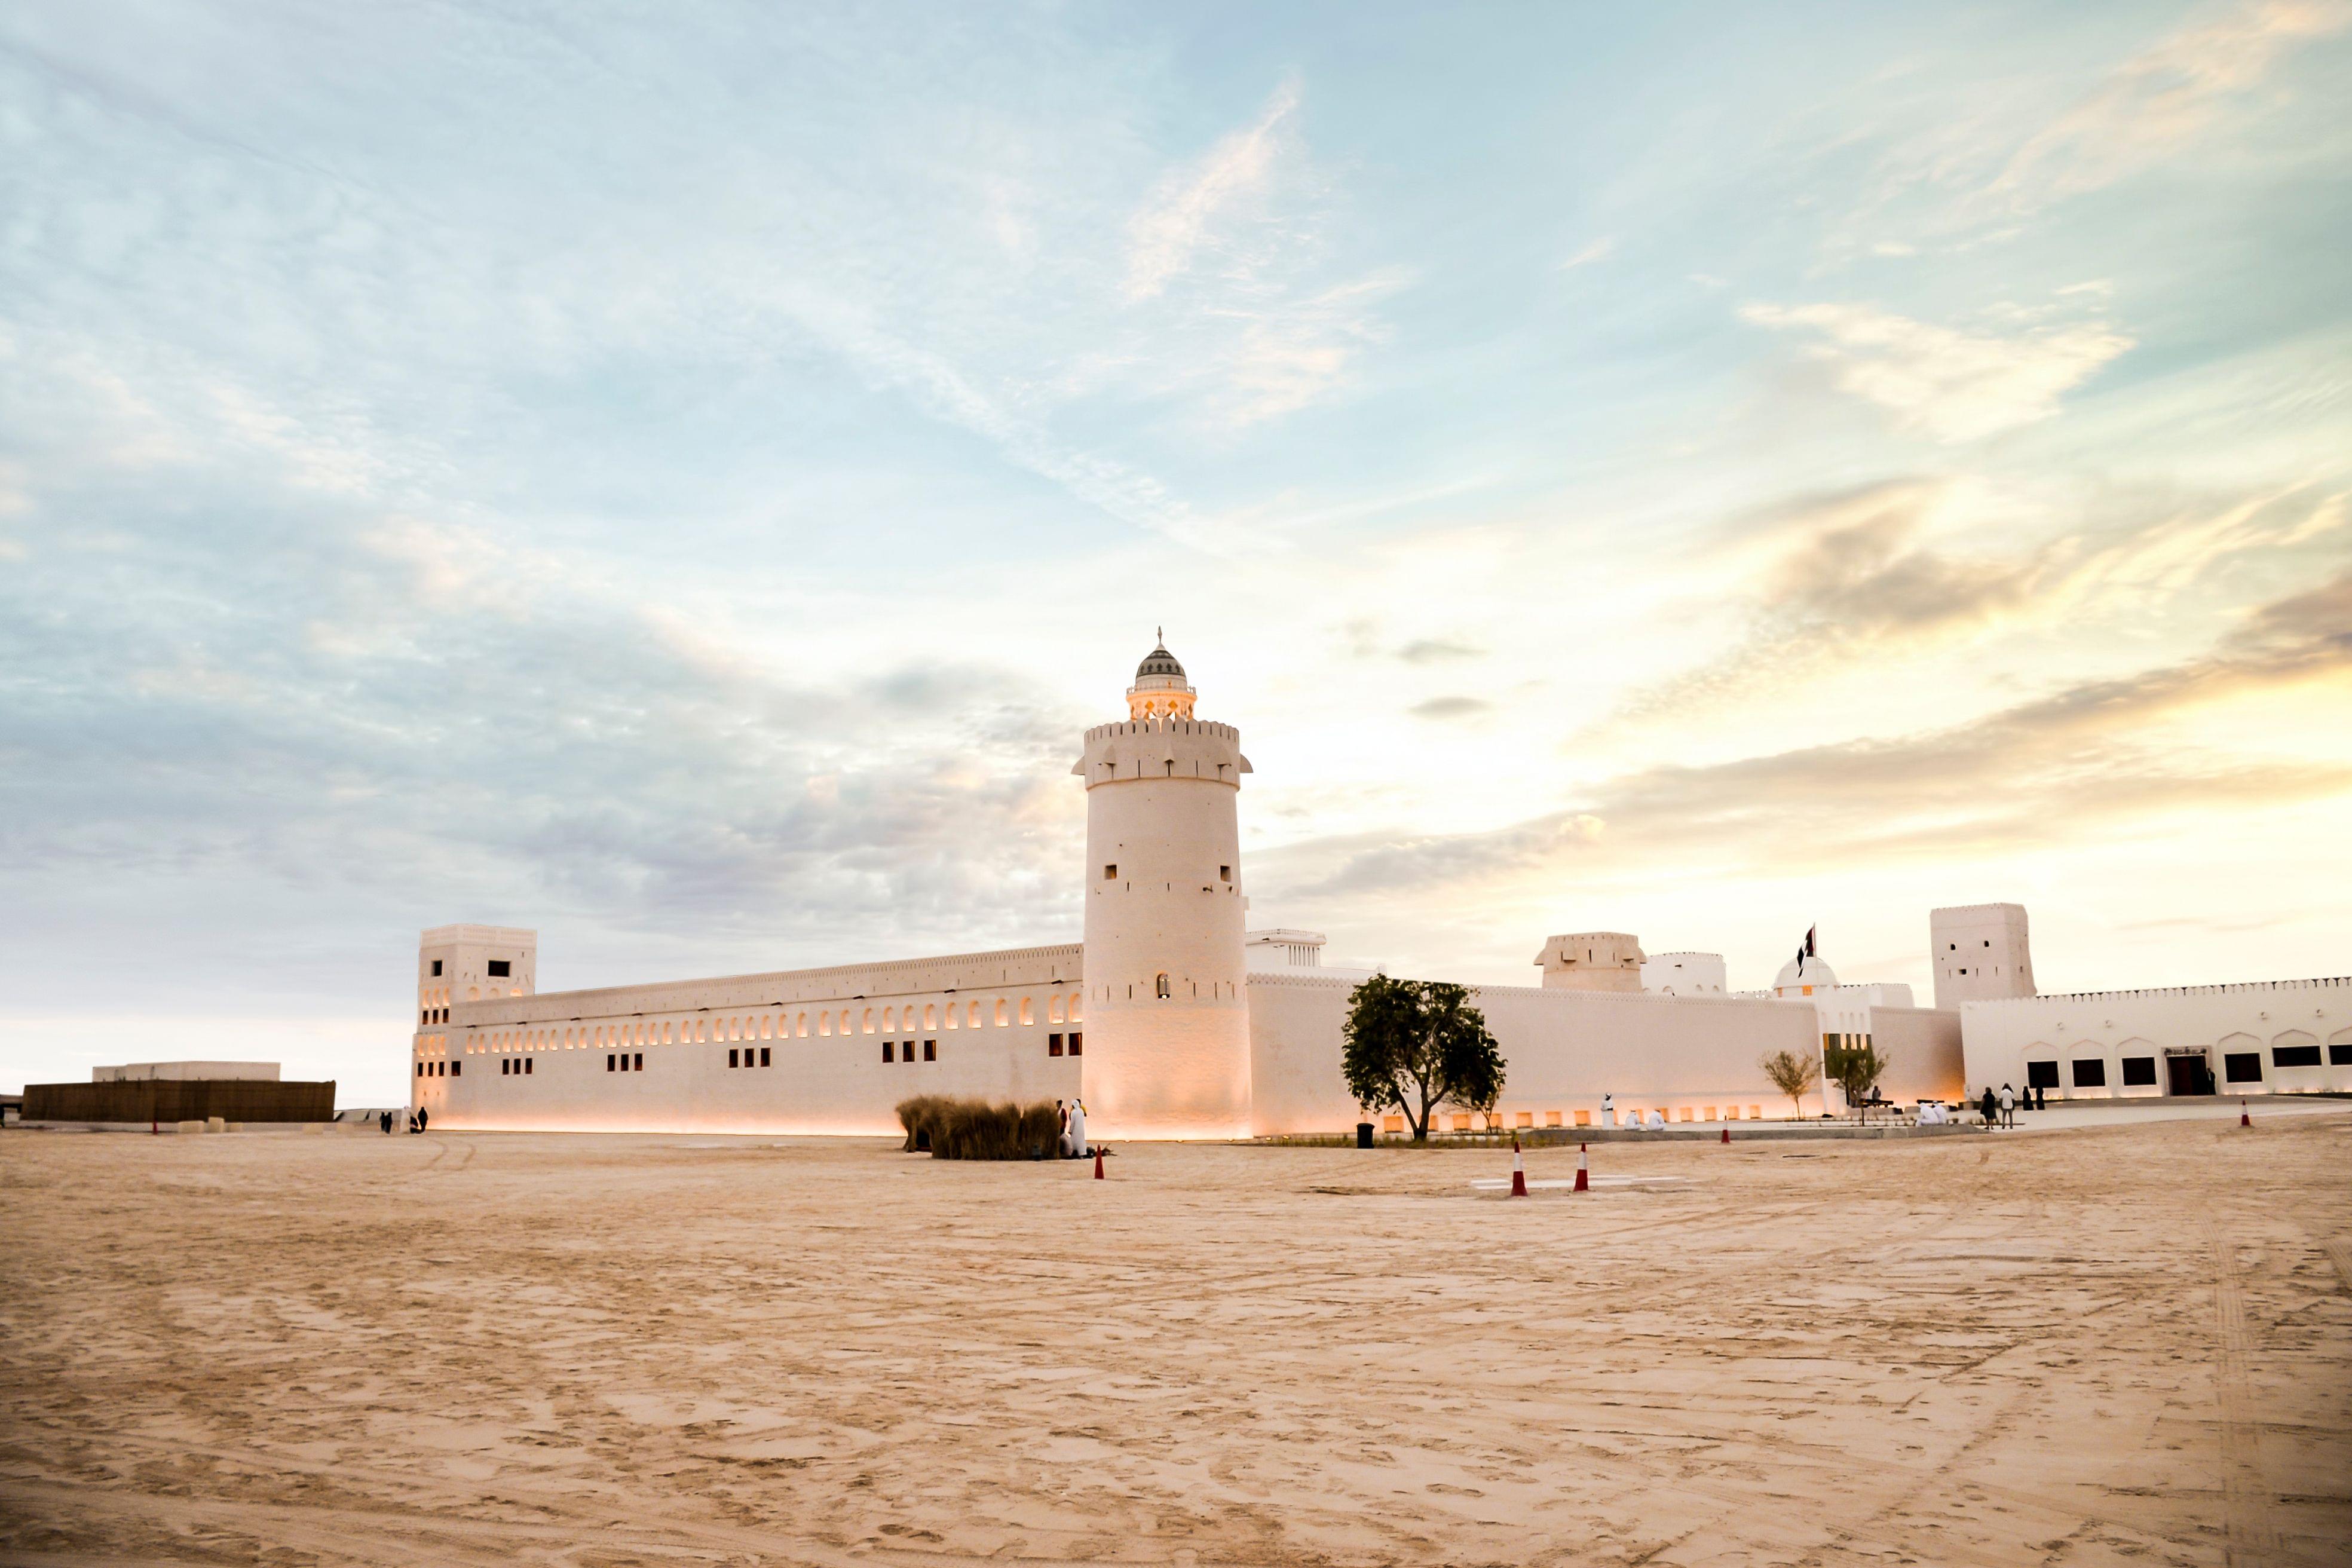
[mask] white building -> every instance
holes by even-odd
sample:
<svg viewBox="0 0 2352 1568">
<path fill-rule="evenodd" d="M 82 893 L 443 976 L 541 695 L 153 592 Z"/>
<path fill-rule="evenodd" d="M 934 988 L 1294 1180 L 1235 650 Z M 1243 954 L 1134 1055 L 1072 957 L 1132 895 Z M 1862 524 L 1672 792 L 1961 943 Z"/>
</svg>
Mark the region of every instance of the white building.
<svg viewBox="0 0 2352 1568">
<path fill-rule="evenodd" d="M 1685 952 L 1651 954 L 1643 961 L 1640 970 L 1642 989 L 1657 994 L 1687 996 L 1720 996 L 1727 994 L 1727 969 L 1724 955 L 1717 953 Z"/>
<path fill-rule="evenodd" d="M 536 934 L 529 930 L 454 924 L 424 932 L 418 960 L 412 1100 L 439 1125 L 479 1128 L 868 1133 L 895 1131 L 894 1106 L 915 1093 L 1025 1100 L 1085 1098 L 1092 1129 L 1108 1137 L 1219 1137 L 1339 1130 L 1359 1117 L 1339 1073 L 1341 1026 L 1356 975 L 1320 968 L 1321 936 L 1280 927 L 1249 934 L 1236 812 L 1242 776 L 1252 771 L 1234 728 L 1194 718 L 1196 694 L 1176 659 L 1160 646 L 1139 667 L 1126 720 L 1088 730 L 1075 768 L 1087 796 L 1083 942 L 562 993 L 536 991 Z M 1591 1125 L 1609 1095 L 1622 1112 L 1654 1109 L 1679 1123 L 1781 1113 L 1756 1063 L 1767 1052 L 1819 1048 L 1817 1015 L 1778 999 L 1643 994 L 1640 945 L 1626 933 L 1593 933 L 1548 943 L 1543 987 L 1472 987 L 1507 1061 L 1502 1126 Z M 1895 1097 L 1959 1093 L 1959 1044 L 1920 1013 L 1887 1087 Z"/>
<path fill-rule="evenodd" d="M 2352 978 L 2337 977 L 1969 1001 L 1962 1007 L 1965 1071 L 1971 1092 L 2005 1084 L 2041 1089 L 2052 1099 L 2116 1099 L 2221 1092 L 2241 1094 L 2352 1091 Z"/>
</svg>

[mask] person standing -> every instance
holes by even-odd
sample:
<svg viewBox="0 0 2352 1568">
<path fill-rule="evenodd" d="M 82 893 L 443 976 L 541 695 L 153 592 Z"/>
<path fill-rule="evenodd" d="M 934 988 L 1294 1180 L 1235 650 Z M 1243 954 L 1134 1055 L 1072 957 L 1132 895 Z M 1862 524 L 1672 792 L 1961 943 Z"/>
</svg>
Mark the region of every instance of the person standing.
<svg viewBox="0 0 2352 1568">
<path fill-rule="evenodd" d="M 1082 1099 L 1072 1100 L 1069 1132 L 1076 1157 L 1082 1159 L 1089 1153 L 1085 1126 L 1086 1115 Z"/>
<path fill-rule="evenodd" d="M 1601 1110 L 1601 1126 L 1613 1128 L 1616 1124 L 1616 1115 L 1613 1100 L 1613 1094 L 1604 1094 Z"/>
<path fill-rule="evenodd" d="M 385 1135 L 390 1135 L 392 1129 L 392 1113 L 388 1108 L 380 1112 L 380 1124 L 382 1132 Z"/>
<path fill-rule="evenodd" d="M 421 1134 L 428 1130 L 429 1123 L 429 1110 L 425 1108 L 420 1106 L 416 1113 L 417 1130 Z"/>
<path fill-rule="evenodd" d="M 1071 1113 L 1068 1103 L 1057 1099 L 1056 1107 L 1059 1126 L 1057 1136 L 1057 1156 L 1066 1159 L 1075 1157 L 1070 1133 Z"/>
<path fill-rule="evenodd" d="M 2011 1085 L 2005 1081 L 2000 1089 L 1998 1100 L 2000 1116 L 2000 1124 L 2007 1129 L 2013 1129 L 2015 1125 L 2015 1112 L 2016 1096 Z"/>
<path fill-rule="evenodd" d="M 1983 1124 L 1989 1128 L 1997 1125 L 1998 1114 L 1998 1104 L 1994 1090 L 1989 1084 L 1984 1089 L 1979 1104 L 1979 1108 Z"/>
</svg>

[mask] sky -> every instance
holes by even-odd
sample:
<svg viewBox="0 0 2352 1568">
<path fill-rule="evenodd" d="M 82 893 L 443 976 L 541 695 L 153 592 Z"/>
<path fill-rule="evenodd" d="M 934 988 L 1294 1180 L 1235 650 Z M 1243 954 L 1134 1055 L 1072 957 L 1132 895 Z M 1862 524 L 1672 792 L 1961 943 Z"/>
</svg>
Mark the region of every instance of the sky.
<svg viewBox="0 0 2352 1568">
<path fill-rule="evenodd" d="M 1111 718 L 1157 627 L 1255 764 L 1239 803 L 1253 922 L 1327 931 L 1335 960 L 1492 984 L 1528 984 L 1547 934 L 1596 929 L 1727 956 L 1734 987 L 1762 986 L 1811 926 L 1843 978 L 1927 983 L 1931 906 L 2025 903 L 2042 984 L 2058 991 L 2352 973 L 2352 3 L 1423 6 L 123 3 L 0 10 L 0 1085 L 81 1079 L 102 1061 L 273 1058 L 364 1105 L 402 1100 L 419 929 L 460 921 L 535 928 L 544 990 L 1077 940 L 1085 803 L 1068 771 L 1085 726 Z"/>
</svg>

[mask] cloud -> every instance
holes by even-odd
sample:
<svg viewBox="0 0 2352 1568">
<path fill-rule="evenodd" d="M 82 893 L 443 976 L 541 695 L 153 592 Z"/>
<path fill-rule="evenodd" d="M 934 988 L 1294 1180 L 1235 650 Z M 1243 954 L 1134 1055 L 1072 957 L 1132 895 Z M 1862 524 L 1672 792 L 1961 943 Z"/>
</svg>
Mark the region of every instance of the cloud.
<svg viewBox="0 0 2352 1568">
<path fill-rule="evenodd" d="M 1564 874 L 1660 876 L 1688 868 L 1717 877 L 1803 874 L 1824 866 L 1967 856 L 2058 845 L 2182 811 L 2249 810 L 2352 793 L 2352 764 L 2243 755 L 2197 744 L 2179 723 L 2212 708 L 2324 685 L 2352 691 L 2352 570 L 2254 611 L 2200 656 L 2111 679 L 2081 682 L 1964 724 L 1905 736 L 1809 747 L 1710 765 L 1647 767 L 1602 783 L 1572 806 L 1485 833 L 1360 837 L 1300 843 L 1264 858 L 1255 873 L 1266 895 L 1295 906 L 1440 888 L 1467 897 L 1492 884 Z"/>
<path fill-rule="evenodd" d="M 1614 236 L 1604 236 L 1587 244 L 1572 253 L 1559 263 L 1559 270 L 1569 271 L 1603 259 L 1614 252 L 1616 242 Z"/>
<path fill-rule="evenodd" d="M 1486 657 L 1486 650 L 1473 644 L 1444 638 L 1423 638 L 1408 643 L 1397 651 L 1396 657 L 1406 663 L 1419 665 Z"/>
<path fill-rule="evenodd" d="M 2020 144 L 1985 192 L 1990 199 L 2012 211 L 2030 211 L 2060 199 L 2111 184 L 2174 153 L 2210 130 L 2231 102 L 2260 86 L 2292 47 L 2341 31 L 2352 23 L 2352 6 L 2331 0 L 2260 0 L 2211 21 L 2182 27 L 2122 62 L 2083 99 Z"/>
<path fill-rule="evenodd" d="M 2136 626 L 2179 614 L 2178 600 L 2206 584 L 2223 563 L 2315 547 L 2347 525 L 2347 496 L 2293 487 L 2245 496 L 2137 498 L 2102 534 L 2072 510 L 2059 514 L 2063 530 L 2025 549 L 1957 551 L 1952 542 L 2007 532 L 2010 505 L 1957 479 L 1913 477 L 1794 500 L 1733 519 L 1721 531 L 1715 556 L 1739 577 L 1738 639 L 1703 663 L 1631 691 L 1587 741 L 1618 724 L 1716 710 L 1824 670 L 1859 670 L 2002 628 L 2126 621 Z M 1720 600 L 1708 599 L 1709 619 L 1723 620 Z"/>
<path fill-rule="evenodd" d="M 1294 80 L 1278 85 L 1253 123 L 1223 138 L 1197 163 L 1165 181 L 1150 202 L 1129 219 L 1126 292 L 1130 299 L 1148 299 L 1162 293 L 1171 279 L 1189 270 L 1211 236 L 1213 226 L 1244 198 L 1265 189 L 1280 146 L 1280 132 L 1299 104 L 1299 89 Z"/>
<path fill-rule="evenodd" d="M 2035 329 L 2002 336 L 1933 325 L 1864 304 L 1830 303 L 1788 306 L 1759 302 L 1742 307 L 1742 319 L 1778 330 L 1807 330 L 1823 338 L 1806 352 L 1829 368 L 1837 388 L 1892 411 L 1899 428 L 1921 430 L 1945 443 L 1967 441 L 2049 417 L 2057 412 L 2060 398 L 2134 345 L 2132 339 L 2100 322 Z"/>
<path fill-rule="evenodd" d="M 1431 699 L 1414 705 L 1408 710 L 1412 716 L 1426 720 L 1451 721 L 1475 717 L 1492 710 L 1494 704 L 1485 700 L 1465 696 L 1454 695 Z"/>
</svg>

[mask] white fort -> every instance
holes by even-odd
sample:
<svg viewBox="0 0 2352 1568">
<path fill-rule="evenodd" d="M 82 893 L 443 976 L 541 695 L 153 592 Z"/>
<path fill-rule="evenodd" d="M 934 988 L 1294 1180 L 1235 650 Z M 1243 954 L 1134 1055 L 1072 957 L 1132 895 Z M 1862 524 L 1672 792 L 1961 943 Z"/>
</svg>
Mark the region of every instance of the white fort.
<svg viewBox="0 0 2352 1568">
<path fill-rule="evenodd" d="M 1075 766 L 1087 802 L 1083 942 L 569 992 L 539 992 L 535 931 L 457 924 L 424 931 L 418 955 L 411 1100 L 441 1126 L 522 1130 L 877 1133 L 897 1131 L 894 1106 L 916 1093 L 1023 1100 L 1084 1098 L 1092 1131 L 1114 1138 L 1219 1138 L 1339 1131 L 1360 1118 L 1340 1075 L 1341 1026 L 1359 972 L 1324 966 L 1320 933 L 1279 927 L 1249 931 L 1238 826 L 1241 779 L 1252 771 L 1234 727 L 1195 717 L 1197 694 L 1163 641 L 1139 667 L 1124 720 L 1089 729 Z M 1892 1056 L 1885 1097 L 1955 1099 L 2003 1078 L 2049 1079 L 2066 1057 L 2065 1094 L 2138 1090 L 2147 1075 L 2132 1056 L 2097 1084 L 2074 1020 L 2096 1011 L 2073 997 L 2047 1026 L 2036 1011 L 2022 909 L 1992 904 L 1934 912 L 1937 1008 L 1914 1007 L 1906 985 L 1844 985 L 1817 959 L 1791 967 L 1769 992 L 1727 992 L 1720 955 L 1681 952 L 1649 960 L 1630 932 L 1552 936 L 1538 956 L 1541 985 L 1472 987 L 1507 1059 L 1505 1098 L 1482 1124 L 1571 1128 L 1653 1110 L 1673 1122 L 1747 1120 L 1790 1110 L 1761 1080 L 1761 1055 L 1873 1041 Z M 2323 1070 L 2289 1073 L 2282 1087 L 2352 1087 L 2346 983 L 2317 981 L 2284 1058 L 2291 1070 L 2326 1048 Z M 2189 1092 L 2207 1081 L 2173 1060 L 2230 1032 L 2231 996 L 2189 1024 L 2141 1021 L 2132 1047 L 2168 1058 L 2161 1092 Z M 2206 1077 L 2251 1084 L 2258 1058 L 2241 1049 Z M 1473 1117 L 1449 1107 L 1445 1126 L 1466 1131 Z"/>
</svg>

